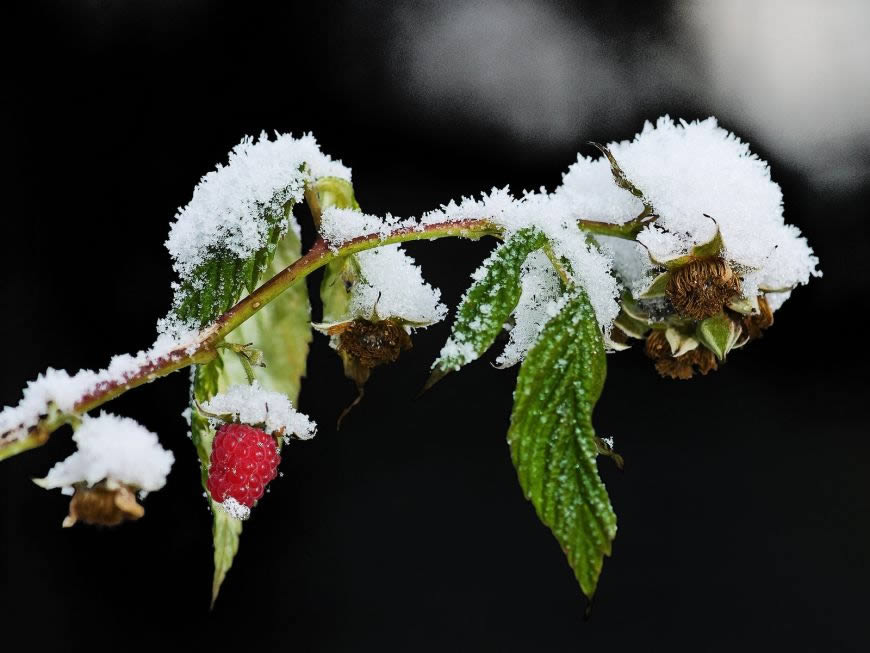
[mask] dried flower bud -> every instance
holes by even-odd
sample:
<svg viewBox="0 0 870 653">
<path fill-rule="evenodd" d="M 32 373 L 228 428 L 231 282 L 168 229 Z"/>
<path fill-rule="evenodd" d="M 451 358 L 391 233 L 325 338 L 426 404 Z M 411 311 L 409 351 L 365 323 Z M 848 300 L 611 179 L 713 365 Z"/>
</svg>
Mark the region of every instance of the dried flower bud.
<svg viewBox="0 0 870 653">
<path fill-rule="evenodd" d="M 340 352 L 348 355 L 360 365 L 370 369 L 383 364 L 395 362 L 402 351 L 412 348 L 411 339 L 404 326 L 397 320 L 392 318 L 380 321 L 374 321 L 359 318 L 336 326 L 335 331 L 329 334 L 339 336 L 338 347 Z"/>
<path fill-rule="evenodd" d="M 670 345 L 663 331 L 653 330 L 646 339 L 645 350 L 646 355 L 653 360 L 658 360 L 671 355 Z"/>
<path fill-rule="evenodd" d="M 714 256 L 693 260 L 671 272 L 667 285 L 666 294 L 674 308 L 679 315 L 700 321 L 719 313 L 728 302 L 740 293 L 740 280 L 729 265 L 722 257 Z"/>
<path fill-rule="evenodd" d="M 117 525 L 126 520 L 135 520 L 141 518 L 144 514 L 144 508 L 137 502 L 134 489 L 130 486 L 107 481 L 103 481 L 89 488 L 85 483 L 76 484 L 75 491 L 70 503 L 68 516 L 63 521 L 63 527 L 69 527 L 80 521 L 90 524 L 112 526 Z"/>
<path fill-rule="evenodd" d="M 671 345 L 664 331 L 655 330 L 647 337 L 645 351 L 648 357 L 655 361 L 655 367 L 661 376 L 669 378 L 686 380 L 690 378 L 697 372 L 705 375 L 718 367 L 715 355 L 704 347 L 697 347 L 678 356 L 673 355 Z"/>
</svg>

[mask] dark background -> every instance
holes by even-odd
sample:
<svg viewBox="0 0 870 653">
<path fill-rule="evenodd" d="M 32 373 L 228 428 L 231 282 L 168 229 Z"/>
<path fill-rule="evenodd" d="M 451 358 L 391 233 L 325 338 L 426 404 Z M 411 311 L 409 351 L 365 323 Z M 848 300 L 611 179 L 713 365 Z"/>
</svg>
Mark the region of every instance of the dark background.
<svg viewBox="0 0 870 653">
<path fill-rule="evenodd" d="M 4 581 L 3 638 L 15 634 L 32 650 L 181 645 L 190 638 L 205 646 L 229 647 L 256 642 L 258 650 L 379 651 L 735 650 L 866 651 L 870 492 L 864 374 L 868 180 L 867 127 L 820 114 L 819 126 L 843 126 L 844 140 L 803 146 L 807 131 L 787 131 L 788 112 L 775 124 L 779 137 L 719 93 L 698 38 L 680 16 L 686 6 L 650 1 L 641 11 L 626 3 L 311 3 L 307 10 L 212 2 L 31 2 L 6 25 L 4 199 L 0 403 L 17 403 L 23 384 L 49 366 L 73 370 L 104 365 L 112 354 L 145 348 L 170 301 L 171 267 L 163 245 L 174 209 L 188 201 L 194 184 L 243 137 L 264 129 L 315 133 L 324 150 L 353 167 L 358 199 L 368 212 L 414 215 L 454 198 L 509 183 L 513 189 L 554 187 L 585 142 L 627 138 L 662 112 L 689 119 L 715 114 L 769 160 L 785 195 L 787 220 L 801 227 L 820 257 L 825 276 L 794 293 L 763 340 L 735 353 L 721 372 L 686 383 L 659 379 L 638 349 L 609 357 L 609 381 L 595 415 L 600 434 L 613 436 L 627 466 L 621 474 L 604 458 L 600 465 L 620 521 L 612 559 L 607 559 L 590 621 L 583 621 L 585 602 L 557 545 L 520 492 L 504 441 L 516 371 L 498 371 L 482 360 L 415 400 L 450 322 L 417 333 L 414 350 L 373 377 L 366 400 L 336 433 L 333 420 L 354 394 L 324 337 L 315 339 L 300 407 L 321 424 L 315 440 L 286 449 L 280 479 L 246 525 L 239 554 L 213 612 L 207 611 L 212 571 L 210 521 L 183 420 L 187 375 L 178 374 L 113 401 L 110 411 L 139 419 L 176 453 L 167 487 L 146 499 L 147 518 L 115 529 L 60 528 L 68 499 L 30 483 L 74 449 L 62 430 L 44 447 L 1 463 Z M 453 307 L 489 244 L 446 240 L 407 246 Z M 588 59 L 550 35 L 554 27 L 597 40 Z M 832 113 L 867 85 L 854 77 L 829 102 Z M 821 91 L 807 78 L 807 99 L 793 111 L 804 118 Z M 778 88 L 767 86 L 750 98 L 777 100 Z M 822 33 L 847 50 L 849 35 Z"/>
</svg>

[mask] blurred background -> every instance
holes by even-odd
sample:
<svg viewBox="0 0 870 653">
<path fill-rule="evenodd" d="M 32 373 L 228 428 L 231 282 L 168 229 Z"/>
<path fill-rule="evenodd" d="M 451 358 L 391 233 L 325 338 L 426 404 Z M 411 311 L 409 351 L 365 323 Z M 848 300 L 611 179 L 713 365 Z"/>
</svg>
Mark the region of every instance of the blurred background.
<svg viewBox="0 0 870 653">
<path fill-rule="evenodd" d="M 105 365 L 112 354 L 146 348 L 170 302 L 171 264 L 163 245 L 175 208 L 188 202 L 193 187 L 246 133 L 314 131 L 324 150 L 353 167 L 358 199 L 366 211 L 410 216 L 494 186 L 553 189 L 588 141 L 625 140 L 663 113 L 690 120 L 715 115 L 771 164 L 774 179 L 783 186 L 787 221 L 799 226 L 819 255 L 826 276 L 795 292 L 764 339 L 734 354 L 718 373 L 686 383 L 660 379 L 638 349 L 609 357 L 608 385 L 596 412 L 597 427 L 627 460 L 623 474 L 600 462 L 620 522 L 613 558 L 607 560 L 591 618 L 561 551 L 519 490 L 504 440 L 516 371 L 495 371 L 486 358 L 416 399 L 450 322 L 417 333 L 414 350 L 373 376 L 365 401 L 336 433 L 334 419 L 355 394 L 323 337 L 314 342 L 300 406 L 322 425 L 317 439 L 286 449 L 280 479 L 246 525 L 240 552 L 213 612 L 207 611 L 212 571 L 210 521 L 183 420 L 187 376 L 179 374 L 114 401 L 109 410 L 139 419 L 176 452 L 168 487 L 146 499 L 147 518 L 114 530 L 60 527 L 68 499 L 31 484 L 74 447 L 63 431 L 42 448 L 0 464 L 4 623 L 36 649 L 73 650 L 121 641 L 131 649 L 195 638 L 199 645 L 323 651 L 564 651 L 590 646 L 705 651 L 770 648 L 806 651 L 866 650 L 870 488 L 866 431 L 866 370 L 860 317 L 867 290 L 867 208 L 870 197 L 870 3 L 854 0 L 605 3 L 532 0 L 290 3 L 80 0 L 19 5 L 7 24 L 4 268 L 0 404 L 17 403 L 24 383 L 49 366 L 71 370 Z M 407 246 L 449 306 L 455 306 L 489 244 L 446 240 Z"/>
</svg>

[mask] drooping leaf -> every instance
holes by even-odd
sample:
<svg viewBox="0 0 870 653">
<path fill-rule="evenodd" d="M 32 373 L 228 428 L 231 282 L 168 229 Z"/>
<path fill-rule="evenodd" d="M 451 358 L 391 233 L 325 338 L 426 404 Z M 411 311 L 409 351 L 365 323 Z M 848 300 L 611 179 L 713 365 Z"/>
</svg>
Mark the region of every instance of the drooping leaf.
<svg viewBox="0 0 870 653">
<path fill-rule="evenodd" d="M 546 326 L 523 363 L 519 374 L 508 436 L 513 461 L 524 493 L 533 504 L 539 517 L 552 531 L 564 551 L 584 594 L 591 598 L 595 591 L 605 555 L 610 555 L 612 541 L 616 533 L 616 517 L 597 469 L 598 442 L 591 421 L 593 409 L 603 387 L 606 370 L 604 342 L 586 293 L 581 290 Z"/>
<path fill-rule="evenodd" d="M 293 203 L 289 202 L 280 214 L 267 210 L 262 214 L 267 226 L 267 237 L 263 246 L 244 260 L 226 250 L 214 250 L 206 260 L 195 268 L 192 274 L 180 283 L 175 295 L 173 313 L 180 322 L 200 327 L 207 325 L 236 303 L 245 289 L 250 293 L 255 289 L 267 267 L 271 262 L 279 242 L 287 231 L 292 218 Z"/>
<path fill-rule="evenodd" d="M 439 357 L 433 365 L 433 372 L 425 387 L 430 387 L 448 373 L 480 357 L 492 344 L 518 303 L 522 292 L 520 273 L 523 264 L 529 254 L 545 245 L 546 239 L 543 233 L 534 228 L 527 228 L 519 231 L 495 249 L 482 268 L 483 273 L 467 291 L 460 304 L 451 334 Z"/>
<path fill-rule="evenodd" d="M 213 517 L 214 567 L 214 572 L 211 602 L 213 606 L 225 577 L 232 565 L 234 558 L 238 551 L 240 536 L 243 522 L 231 516 L 225 511 L 218 507 L 211 500 Z"/>
<path fill-rule="evenodd" d="M 310 323 L 310 309 L 306 284 L 298 283 L 287 290 L 236 329 L 226 340 L 233 343 L 244 344 L 250 343 L 264 355 L 265 367 L 255 369 L 256 378 L 264 388 L 287 394 L 293 402 L 297 402 L 302 377 L 305 373 L 308 348 L 312 338 Z M 232 351 L 224 350 L 211 363 L 194 367 L 191 409 L 191 433 L 200 459 L 202 483 L 205 491 L 212 444 L 216 432 L 196 407 L 215 395 L 228 389 L 230 385 L 247 382 L 247 376 L 238 356 Z M 213 517 L 214 573 L 212 596 L 213 603 L 238 551 L 242 522 L 228 514 L 209 497 Z M 267 279 L 300 257 L 301 245 L 297 234 L 292 228 L 271 252 L 264 255 L 269 262 L 256 282 Z M 250 270 L 257 270 L 260 264 L 256 261 Z"/>
<path fill-rule="evenodd" d="M 191 413 L 191 436 L 200 460 L 201 480 L 204 489 L 208 495 L 206 486 L 211 453 L 215 432 L 207 418 L 198 411 L 197 403 L 202 404 L 218 393 L 227 389 L 235 381 L 226 374 L 223 358 L 220 353 L 217 358 L 208 364 L 195 366 L 193 371 Z M 241 521 L 232 517 L 222 509 L 208 496 L 213 519 L 214 565 L 214 572 L 211 601 L 213 606 L 222 584 L 231 565 L 238 548 L 242 525 Z"/>
</svg>

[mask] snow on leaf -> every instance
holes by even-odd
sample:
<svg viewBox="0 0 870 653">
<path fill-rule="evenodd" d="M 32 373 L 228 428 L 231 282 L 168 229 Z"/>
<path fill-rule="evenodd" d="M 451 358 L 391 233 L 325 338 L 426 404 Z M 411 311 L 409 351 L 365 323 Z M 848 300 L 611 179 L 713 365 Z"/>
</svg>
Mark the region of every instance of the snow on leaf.
<svg viewBox="0 0 870 653">
<path fill-rule="evenodd" d="M 205 175 L 195 189 L 191 201 L 179 210 L 166 243 L 180 277 L 185 280 L 196 267 L 212 258 L 212 253 L 217 250 L 227 252 L 245 261 L 266 244 L 271 226 L 264 217 L 268 211 L 280 216 L 288 203 L 296 203 L 302 199 L 306 180 L 325 176 L 350 178 L 350 170 L 321 152 L 314 138 L 309 134 L 297 139 L 288 134 L 276 134 L 273 141 L 264 131 L 257 139 L 247 137 L 229 153 L 227 165 L 218 165 L 217 169 Z"/>
<path fill-rule="evenodd" d="M 525 260 L 532 252 L 545 244 L 546 238 L 539 230 L 532 228 L 518 232 L 498 247 L 473 275 L 474 282 L 464 296 L 458 308 L 451 334 L 433 365 L 434 372 L 426 386 L 431 385 L 446 374 L 480 357 L 491 345 L 507 320 L 517 306 L 523 286 L 520 282 L 520 276 Z"/>
<path fill-rule="evenodd" d="M 282 237 L 291 229 L 298 235 L 299 229 L 291 215 L 293 205 L 302 199 L 306 183 L 321 176 L 350 178 L 350 171 L 321 152 L 311 135 L 296 139 L 289 135 L 276 134 L 272 140 L 263 132 L 258 139 L 246 138 L 229 153 L 228 163 L 205 175 L 195 189 L 190 203 L 178 211 L 166 244 L 173 259 L 173 266 L 179 276 L 171 315 L 160 322 L 159 329 L 171 332 L 179 327 L 204 326 L 236 302 L 244 289 L 253 292 Z"/>
<path fill-rule="evenodd" d="M 533 504 L 540 519 L 550 528 L 562 547 L 585 595 L 591 598 L 595 591 L 605 555 L 610 555 L 612 542 L 616 533 L 616 519 L 605 488 L 597 472 L 598 443 L 591 423 L 592 411 L 603 387 L 606 367 L 603 339 L 588 298 L 581 290 L 546 326 L 521 367 L 516 388 L 508 440 L 520 483 L 526 496 Z"/>
<path fill-rule="evenodd" d="M 524 263 L 521 273 L 521 294 L 513 314 L 514 320 L 509 332 L 509 340 L 503 351 L 495 361 L 499 367 L 510 367 L 521 361 L 534 344 L 547 322 L 556 315 L 564 302 L 562 284 L 551 262 L 542 251 L 531 253 Z"/>
</svg>

